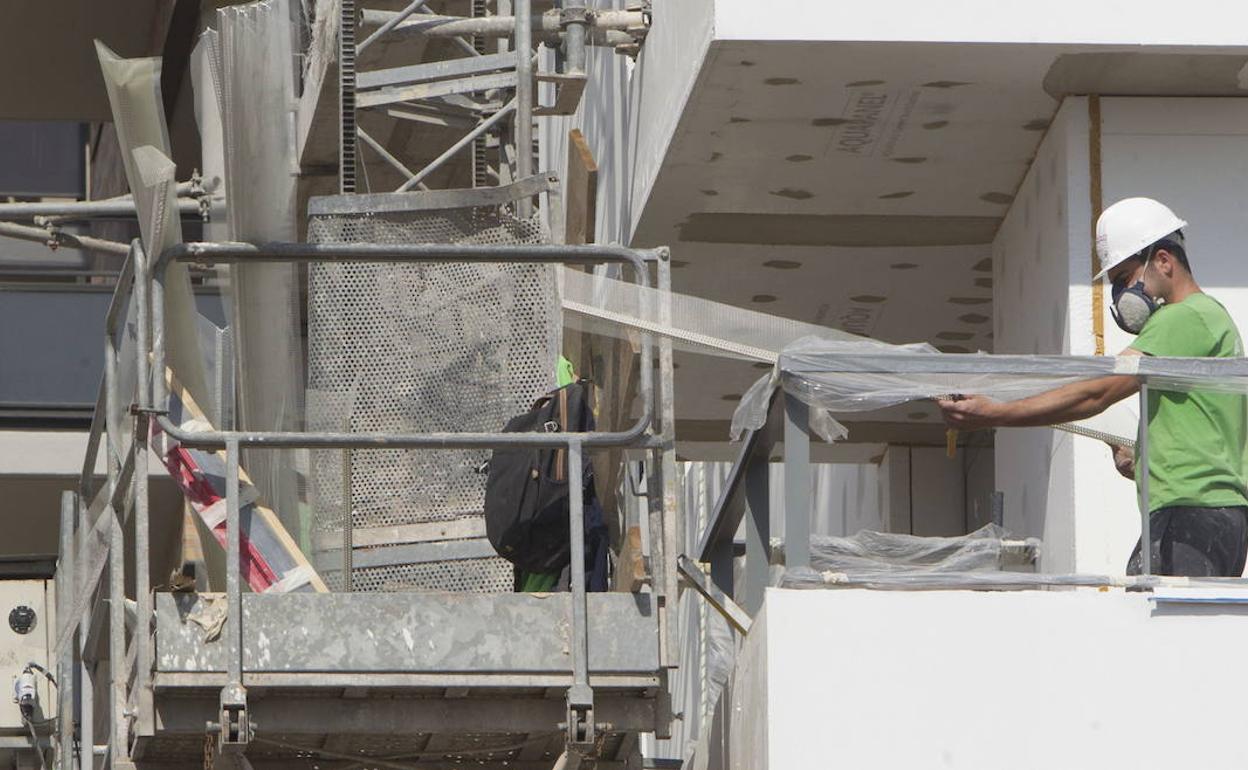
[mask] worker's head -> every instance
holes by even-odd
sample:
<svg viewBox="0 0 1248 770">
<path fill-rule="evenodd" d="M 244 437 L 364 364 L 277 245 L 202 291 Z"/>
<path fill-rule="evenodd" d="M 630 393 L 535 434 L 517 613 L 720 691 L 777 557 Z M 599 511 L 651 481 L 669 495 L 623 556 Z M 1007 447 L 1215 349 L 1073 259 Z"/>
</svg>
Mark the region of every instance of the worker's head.
<svg viewBox="0 0 1248 770">
<path fill-rule="evenodd" d="M 1096 277 L 1107 276 L 1112 288 L 1111 312 L 1118 325 L 1129 333 L 1137 334 L 1156 308 L 1158 300 L 1164 301 L 1172 295 L 1177 281 L 1190 280 L 1191 275 L 1182 229 L 1187 223 L 1158 201 L 1144 198 L 1133 198 L 1118 202 L 1106 209 L 1097 222 L 1097 251 L 1104 269 Z"/>
</svg>

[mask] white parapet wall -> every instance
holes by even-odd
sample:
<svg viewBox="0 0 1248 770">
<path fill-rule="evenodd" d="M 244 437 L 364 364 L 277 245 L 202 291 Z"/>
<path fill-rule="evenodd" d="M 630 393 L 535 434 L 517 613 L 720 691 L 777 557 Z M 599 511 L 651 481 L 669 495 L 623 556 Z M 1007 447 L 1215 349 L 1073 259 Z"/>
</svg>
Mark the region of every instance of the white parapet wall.
<svg viewBox="0 0 1248 770">
<path fill-rule="evenodd" d="M 1242 693 L 1248 688 L 1248 669 L 1239 664 L 1248 645 L 1248 604 L 1248 592 L 1201 593 L 1175 590 L 1162 594 L 1086 591 L 973 592 L 969 591 L 889 592 L 858 590 L 803 591 L 768 589 L 763 608 L 744 642 L 733 677 L 725 769 L 765 770 L 958 768 L 962 770 L 1103 770 L 1107 768 L 1242 768 L 1248 765 L 1248 744 L 1243 739 Z M 1165 598 L 1224 598 L 1228 603 L 1200 604 L 1169 602 Z"/>
</svg>

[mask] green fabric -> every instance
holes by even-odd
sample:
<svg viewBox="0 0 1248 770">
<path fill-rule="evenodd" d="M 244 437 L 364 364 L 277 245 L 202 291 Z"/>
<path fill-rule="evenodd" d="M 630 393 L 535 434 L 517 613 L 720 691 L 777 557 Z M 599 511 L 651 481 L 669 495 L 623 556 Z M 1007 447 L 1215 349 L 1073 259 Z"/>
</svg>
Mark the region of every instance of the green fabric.
<svg viewBox="0 0 1248 770">
<path fill-rule="evenodd" d="M 1203 392 L 1168 392 L 1150 389 L 1148 404 L 1149 480 L 1150 511 L 1173 505 L 1212 507 L 1245 505 L 1245 446 L 1248 423 L 1244 396 Z M 1197 293 L 1178 303 L 1162 306 L 1152 315 L 1131 347 L 1143 354 L 1164 357 L 1242 357 L 1243 345 L 1236 326 L 1222 305 L 1204 293 Z"/>
<path fill-rule="evenodd" d="M 563 387 L 576 381 L 576 377 L 573 365 L 569 360 L 562 356 L 560 356 L 557 366 L 556 377 L 556 381 L 557 387 Z"/>
<path fill-rule="evenodd" d="M 533 573 L 517 571 L 518 575 L 517 583 L 519 592 L 550 592 L 554 590 L 560 577 L 559 573 Z M 561 388 L 576 381 L 576 377 L 573 364 L 565 357 L 561 355 L 557 363 L 556 374 L 556 385 Z"/>
<path fill-rule="evenodd" d="M 533 573 L 520 571 L 519 576 L 519 592 L 536 592 L 540 593 L 555 592 L 560 573 Z"/>
</svg>

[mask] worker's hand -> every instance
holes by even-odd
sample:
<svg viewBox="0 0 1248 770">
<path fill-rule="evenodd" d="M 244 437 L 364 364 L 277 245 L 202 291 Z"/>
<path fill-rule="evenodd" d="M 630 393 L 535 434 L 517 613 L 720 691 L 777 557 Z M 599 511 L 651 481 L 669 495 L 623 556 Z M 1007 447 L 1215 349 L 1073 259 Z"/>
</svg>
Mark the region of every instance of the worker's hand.
<svg viewBox="0 0 1248 770">
<path fill-rule="evenodd" d="M 945 422 L 950 428 L 963 431 L 970 431 L 995 427 L 1001 424 L 1003 404 L 983 396 L 957 396 L 947 399 L 935 399 L 941 411 Z"/>
<path fill-rule="evenodd" d="M 1134 480 L 1134 468 L 1135 458 L 1133 449 L 1115 445 L 1111 445 L 1113 449 L 1113 457 L 1116 469 L 1122 476 L 1128 479 Z"/>
</svg>

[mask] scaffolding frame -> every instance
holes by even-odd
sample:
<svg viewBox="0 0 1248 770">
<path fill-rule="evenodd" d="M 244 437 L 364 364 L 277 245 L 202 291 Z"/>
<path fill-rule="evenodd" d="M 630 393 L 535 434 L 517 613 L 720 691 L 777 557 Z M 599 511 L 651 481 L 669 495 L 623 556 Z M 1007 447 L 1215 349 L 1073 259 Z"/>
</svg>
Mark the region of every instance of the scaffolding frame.
<svg viewBox="0 0 1248 770">
<path fill-rule="evenodd" d="M 163 376 L 166 349 L 164 335 L 164 275 L 175 261 L 209 264 L 247 262 L 525 262 L 586 265 L 612 263 L 630 267 L 639 286 L 651 286 L 650 270 L 657 265 L 661 285 L 671 286 L 668 249 L 631 249 L 615 246 L 420 245 L 187 243 L 171 247 L 150 263 L 140 241 L 133 241 L 105 321 L 105 365 L 78 490 L 63 498 L 58 607 L 57 664 L 62 673 L 80 671 L 78 688 L 71 674 L 58 707 L 64 724 L 81 728 L 60 731 L 58 767 L 70 770 L 76 741 L 108 756 L 108 767 L 128 766 L 142 759 L 139 738 L 158 734 L 162 721 L 178 722 L 167 707 L 160 714 L 152 676 L 159 671 L 156 637 L 147 625 L 178 612 L 165 598 L 155 602 L 147 558 L 150 521 L 147 482 L 149 437 L 156 427 L 184 446 L 226 450 L 227 604 L 225 675 L 211 734 L 221 755 L 241 755 L 255 731 L 245 681 L 277 678 L 288 686 L 324 689 L 348 680 L 363 687 L 409 686 L 422 678 L 350 669 L 289 675 L 257 673 L 248 668 L 244 620 L 262 610 L 281 613 L 283 596 L 244 598 L 240 567 L 239 455 L 242 447 L 371 448 L 562 447 L 575 468 L 585 451 L 603 447 L 630 447 L 648 452 L 657 468 L 675 467 L 670 345 L 665 356 L 649 334 L 640 334 L 642 414 L 628 430 L 598 433 L 453 433 L 413 434 L 196 430 L 173 424 L 165 408 L 169 396 Z M 571 551 L 570 638 L 571 676 L 565 680 L 565 707 L 558 724 L 570 752 L 588 756 L 605 730 L 640 730 L 639 719 L 662 735 L 670 723 L 666 676 L 659 670 L 653 679 L 595 673 L 590 660 L 621 653 L 613 648 L 591 654 L 584 572 L 584 531 L 580 473 L 569 474 Z M 671 668 L 673 623 L 667 617 L 676 584 L 675 553 L 676 510 L 652 499 L 651 580 L 657 667 Z M 137 395 L 135 404 L 121 404 L 119 330 L 132 300 L 135 318 Z M 105 701 L 109 731 L 97 748 L 93 739 L 96 648 L 106 645 L 109 670 Z M 609 688 L 598 713 L 592 677 L 604 687 L 617 679 L 659 705 L 639 711 Z M 513 688 L 551 679 L 504 671 L 447 682 L 484 681 L 495 687 Z M 207 688 L 220 681 L 214 674 L 169 674 L 171 679 Z M 125 588 L 126 554 L 133 552 L 136 593 L 130 613 Z M 106 478 L 97 489 L 92 473 L 102 446 L 106 461 Z M 381 595 L 373 602 L 410 601 L 420 594 Z M 123 433 L 130 437 L 129 450 L 119 455 L 113 443 Z M 613 611 L 627 595 L 608 594 L 606 609 Z M 129 416 L 118 426 L 107 417 L 124 411 Z M 660 381 L 656 387 L 653 366 L 657 346 Z M 125 523 L 133 516 L 134 537 L 129 543 Z M 513 714 L 507 724 L 532 724 Z M 386 729 L 403 730 L 397 720 Z M 266 713 L 266 727 L 277 718 Z"/>
<path fill-rule="evenodd" d="M 465 149 L 480 146 L 479 139 L 490 135 L 497 140 L 499 166 L 484 171 L 501 185 L 533 175 L 533 117 L 575 113 L 587 82 L 586 51 L 588 45 L 606 46 L 635 55 L 650 23 L 649 7 L 620 11 L 589 10 L 585 0 L 563 0 L 558 8 L 539 16 L 532 13 L 532 0 L 497 0 L 497 15 L 478 17 L 443 16 L 427 9 L 428 0 L 414 0 L 400 11 L 357 10 L 356 0 L 343 0 L 339 17 L 340 193 L 357 193 L 358 139 L 406 179 L 394 192 L 429 189 L 424 180 Z M 396 120 L 419 120 L 468 129 L 451 146 L 421 168 L 413 170 L 357 124 L 357 110 L 379 111 Z M 449 40 L 465 56 L 361 72 L 356 69 L 356 58 L 383 36 Z M 562 71 L 538 72 L 533 50 L 535 41 L 554 47 Z M 537 86 L 544 82 L 556 90 L 552 105 L 537 104 Z M 468 40 L 499 40 L 498 53 L 483 53 Z M 357 26 L 361 21 L 377 28 L 357 45 Z M 531 213 L 526 201 L 518 204 L 519 217 Z"/>
</svg>

